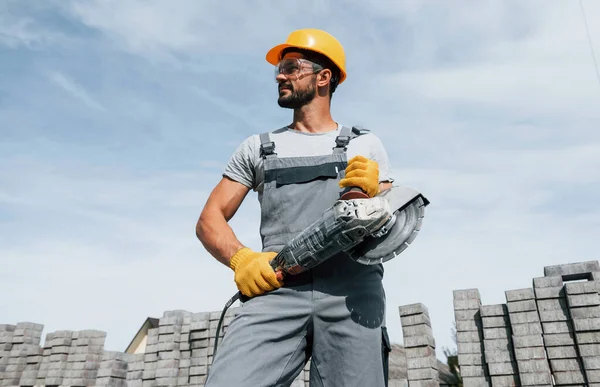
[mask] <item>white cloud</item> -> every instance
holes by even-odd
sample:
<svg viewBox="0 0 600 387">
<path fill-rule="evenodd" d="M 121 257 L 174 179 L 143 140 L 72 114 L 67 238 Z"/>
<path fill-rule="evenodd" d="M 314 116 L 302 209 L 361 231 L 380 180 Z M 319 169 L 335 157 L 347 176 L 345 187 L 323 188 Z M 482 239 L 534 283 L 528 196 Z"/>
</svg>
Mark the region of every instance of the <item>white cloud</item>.
<svg viewBox="0 0 600 387">
<path fill-rule="evenodd" d="M 66 75 L 59 72 L 51 71 L 48 74 L 48 78 L 55 84 L 67 92 L 72 96 L 77 99 L 78 99 L 90 108 L 102 111 L 106 111 L 106 108 L 95 99 L 90 94 L 83 86 L 79 84 L 74 80 Z"/>
</svg>

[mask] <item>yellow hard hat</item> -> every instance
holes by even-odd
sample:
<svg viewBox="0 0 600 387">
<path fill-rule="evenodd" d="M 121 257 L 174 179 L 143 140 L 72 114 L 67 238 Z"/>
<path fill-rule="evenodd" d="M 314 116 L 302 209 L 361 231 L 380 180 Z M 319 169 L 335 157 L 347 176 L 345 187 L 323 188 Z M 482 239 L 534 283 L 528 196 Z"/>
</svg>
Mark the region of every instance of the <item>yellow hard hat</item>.
<svg viewBox="0 0 600 387">
<path fill-rule="evenodd" d="M 292 47 L 310 50 L 324 55 L 330 59 L 340 70 L 340 78 L 338 84 L 340 84 L 346 79 L 345 58 L 345 54 L 344 49 L 340 42 L 330 34 L 322 30 L 316 29 L 301 29 L 292 32 L 288 37 L 286 42 L 278 45 L 269 50 L 266 56 L 266 60 L 275 66 L 280 61 L 283 50 L 287 48 Z"/>
</svg>

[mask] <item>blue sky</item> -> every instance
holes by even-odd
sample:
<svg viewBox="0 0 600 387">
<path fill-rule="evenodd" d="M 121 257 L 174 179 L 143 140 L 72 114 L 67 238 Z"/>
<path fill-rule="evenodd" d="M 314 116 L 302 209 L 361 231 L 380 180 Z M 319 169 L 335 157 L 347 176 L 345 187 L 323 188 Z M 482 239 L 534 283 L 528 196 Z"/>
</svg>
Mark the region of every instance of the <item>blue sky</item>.
<svg viewBox="0 0 600 387">
<path fill-rule="evenodd" d="M 0 255 L 0 324 L 33 321 L 45 324 L 45 331 L 98 328 L 107 332 L 107 349 L 123 350 L 147 316 L 160 317 L 166 309 L 219 310 L 235 290 L 231 271 L 209 257 L 194 235 L 194 225 L 205 201 L 235 147 L 247 136 L 289 123 L 290 111 L 278 108 L 272 67 L 263 59 L 268 48 L 283 41 L 294 28 L 320 27 L 334 34 L 346 47 L 349 77 L 335 95 L 332 107 L 336 121 L 370 127 L 385 142 L 398 183 L 419 188 L 431 201 L 421 235 L 403 255 L 386 264 L 388 324 L 393 342 L 403 342 L 397 306 L 422 301 L 430 311 L 440 359 L 442 346 L 453 346 L 450 334 L 453 320 L 452 289 L 479 288 L 485 304 L 505 302 L 504 291 L 528 287 L 547 265 L 598 259 L 596 244 L 600 224 L 600 92 L 578 2 L 536 1 L 375 2 L 308 0 L 302 2 L 248 1 L 218 2 L 196 1 L 68 1 L 24 2 L 5 0 L 0 6 Z M 259 249 L 257 199 L 252 193 L 231 223 L 241 240 Z M 583 0 L 595 49 L 600 54 L 600 25 L 589 21 L 600 18 L 600 3 Z"/>
</svg>

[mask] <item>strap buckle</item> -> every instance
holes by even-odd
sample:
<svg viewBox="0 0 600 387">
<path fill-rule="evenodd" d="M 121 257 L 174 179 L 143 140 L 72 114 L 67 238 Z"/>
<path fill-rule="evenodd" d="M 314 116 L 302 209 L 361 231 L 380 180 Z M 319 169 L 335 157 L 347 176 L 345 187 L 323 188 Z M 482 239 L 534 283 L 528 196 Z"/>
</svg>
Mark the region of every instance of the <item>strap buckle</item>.
<svg viewBox="0 0 600 387">
<path fill-rule="evenodd" d="M 343 136 L 341 135 L 336 137 L 336 148 L 344 148 L 344 150 L 345 150 L 350 140 L 350 136 Z"/>
<path fill-rule="evenodd" d="M 275 145 L 273 141 L 269 141 L 260 145 L 260 153 L 261 157 L 265 157 L 263 156 L 274 154 Z"/>
</svg>

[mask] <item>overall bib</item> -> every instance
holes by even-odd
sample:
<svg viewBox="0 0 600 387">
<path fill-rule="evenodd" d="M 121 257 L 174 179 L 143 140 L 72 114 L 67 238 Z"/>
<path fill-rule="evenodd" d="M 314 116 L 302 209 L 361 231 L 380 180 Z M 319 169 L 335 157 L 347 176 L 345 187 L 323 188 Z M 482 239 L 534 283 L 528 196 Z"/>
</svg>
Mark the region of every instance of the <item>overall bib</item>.
<svg viewBox="0 0 600 387">
<path fill-rule="evenodd" d="M 227 330 L 210 370 L 206 387 L 289 387 L 311 355 L 310 387 L 383 387 L 387 385 L 386 365 L 389 343 L 385 329 L 385 295 L 382 283 L 383 265 L 366 266 L 355 262 L 341 253 L 307 272 L 294 276 L 286 276 L 282 288 L 245 300 Z M 264 186 L 262 197 L 260 232 L 264 251 L 279 251 L 287 242 L 321 216 L 340 196 L 339 180 L 344 177 L 347 164 L 346 147 L 351 139 L 357 135 L 349 128 L 343 126 L 330 154 L 304 157 L 278 157 L 275 146 L 267 133 L 261 134 L 261 153 L 264 163 Z"/>
</svg>

